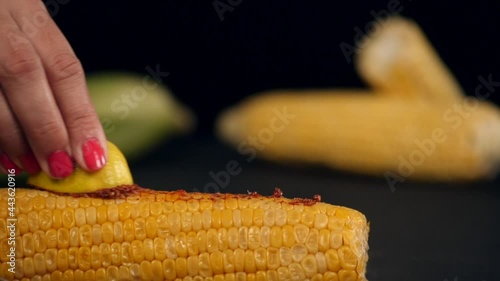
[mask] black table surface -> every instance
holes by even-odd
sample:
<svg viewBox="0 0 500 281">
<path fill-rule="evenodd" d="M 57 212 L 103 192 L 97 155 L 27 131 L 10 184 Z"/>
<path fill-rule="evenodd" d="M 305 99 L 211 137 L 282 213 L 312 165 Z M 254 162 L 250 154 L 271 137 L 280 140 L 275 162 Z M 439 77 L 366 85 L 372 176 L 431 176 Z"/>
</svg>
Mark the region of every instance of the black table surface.
<svg viewBox="0 0 500 281">
<path fill-rule="evenodd" d="M 369 259 L 367 276 L 370 281 L 490 281 L 500 280 L 500 273 L 497 269 L 500 252 L 500 227 L 496 222 L 500 209 L 499 179 L 486 182 L 463 184 L 436 184 L 409 182 L 399 183 L 392 191 L 384 179 L 347 174 L 319 167 L 307 167 L 279 165 L 258 159 L 248 162 L 233 149 L 208 136 L 176 139 L 130 164 L 135 180 L 141 186 L 162 190 L 174 190 L 179 189 L 204 191 L 207 185 L 213 187 L 215 182 L 210 173 L 225 171 L 228 162 L 236 161 L 242 169 L 239 174 L 231 177 L 227 186 L 220 185 L 219 192 L 241 193 L 256 191 L 261 194 L 272 194 L 274 187 L 281 187 L 286 197 L 302 197 L 311 198 L 315 194 L 320 194 L 324 202 L 350 207 L 363 212 L 371 223 Z"/>
</svg>

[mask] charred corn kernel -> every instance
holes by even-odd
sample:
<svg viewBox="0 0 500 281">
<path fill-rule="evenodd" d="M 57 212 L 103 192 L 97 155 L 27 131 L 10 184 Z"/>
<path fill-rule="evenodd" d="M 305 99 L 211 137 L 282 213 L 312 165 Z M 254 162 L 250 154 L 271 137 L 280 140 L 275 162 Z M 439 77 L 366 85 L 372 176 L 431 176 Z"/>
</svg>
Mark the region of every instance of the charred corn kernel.
<svg viewBox="0 0 500 281">
<path fill-rule="evenodd" d="M 368 35 L 356 59 L 356 64 L 358 72 L 367 83 L 380 94 L 413 98 L 422 98 L 438 102 L 453 103 L 461 100 L 464 95 L 458 83 L 442 61 L 417 24 L 410 20 L 399 17 L 395 17 L 383 23 L 377 33 Z"/>
<path fill-rule="evenodd" d="M 78 167 L 75 170 L 71 175 L 62 180 L 53 179 L 43 172 L 33 175 L 28 178 L 28 184 L 50 191 L 69 193 L 83 193 L 112 188 L 122 185 L 131 185 L 133 182 L 126 159 L 117 147 L 110 142 L 107 142 L 108 148 L 108 154 L 107 163 L 100 171 L 89 173 Z M 31 206 L 39 206 L 44 203 L 41 201 L 36 204 Z M 110 218 L 115 220 L 115 217 Z"/>
<path fill-rule="evenodd" d="M 183 191 L 159 192 L 139 188 L 126 199 L 105 199 L 96 207 L 89 198 L 74 198 L 41 191 L 17 188 L 16 199 L 28 198 L 24 204 L 40 204 L 39 196 L 43 194 L 47 202 L 60 202 L 61 218 L 49 216 L 44 206 L 18 209 L 16 216 L 26 215 L 40 218 L 45 211 L 46 220 L 60 219 L 61 223 L 47 222 L 52 228 L 42 228 L 40 221 L 27 220 L 27 233 L 18 233 L 19 241 L 15 275 L 10 272 L 6 257 L 9 252 L 7 214 L 0 215 L 0 278 L 27 280 L 242 280 L 364 280 L 368 246 L 367 242 L 369 227 L 364 216 L 355 210 L 318 202 L 311 199 L 287 199 L 277 195 L 272 196 L 187 193 Z M 140 205 L 149 210 L 147 217 L 120 215 L 121 210 L 131 210 Z M 193 227 L 195 215 L 202 207 L 207 229 Z M 244 212 L 252 215 L 247 225 L 234 223 L 235 214 Z M 278 223 L 275 214 L 280 210 L 288 210 L 281 213 L 285 223 L 289 213 L 294 224 Z M 94 212 L 96 218 L 91 225 L 87 217 L 82 225 L 78 218 Z M 342 225 L 328 223 L 332 217 L 344 220 Z M 7 191 L 0 188 L 0 198 L 6 198 Z M 0 199 L 0 207 L 6 204 L 6 200 Z M 162 208 L 172 202 L 172 208 Z M 186 204 L 178 203 L 183 199 Z"/>
<path fill-rule="evenodd" d="M 474 99 L 463 99 L 460 103 L 448 104 L 406 99 L 401 99 L 352 91 L 334 93 L 323 90 L 300 91 L 280 90 L 253 97 L 222 115 L 219 121 L 219 133 L 223 139 L 236 146 L 244 153 L 259 151 L 258 155 L 273 160 L 284 162 L 292 161 L 327 165 L 333 168 L 394 179 L 408 178 L 433 181 L 471 180 L 489 177 L 497 173 L 500 161 L 500 110 L 492 104 Z M 287 212 L 287 224 L 302 224 L 309 228 L 313 223 L 306 212 L 290 208 Z M 340 228 L 344 227 L 342 217 L 331 216 L 326 225 L 333 224 Z M 318 226 L 325 225 L 326 219 L 318 218 Z"/>
</svg>

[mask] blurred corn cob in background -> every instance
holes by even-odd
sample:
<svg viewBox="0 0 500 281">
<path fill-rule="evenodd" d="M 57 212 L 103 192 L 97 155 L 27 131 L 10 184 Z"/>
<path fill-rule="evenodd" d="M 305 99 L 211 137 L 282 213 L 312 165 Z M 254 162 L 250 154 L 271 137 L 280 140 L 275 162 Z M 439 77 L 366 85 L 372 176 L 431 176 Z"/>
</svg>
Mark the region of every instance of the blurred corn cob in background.
<svg viewBox="0 0 500 281">
<path fill-rule="evenodd" d="M 88 75 L 87 80 L 90 95 L 106 134 L 107 139 L 116 144 L 129 160 L 133 160 L 160 145 L 166 140 L 175 136 L 191 132 L 195 125 L 195 117 L 191 110 L 178 102 L 168 88 L 152 77 L 120 72 L 102 72 Z"/>
<path fill-rule="evenodd" d="M 460 86 L 416 23 L 410 20 L 400 17 L 395 17 L 384 23 L 379 33 L 367 37 L 355 60 L 358 73 L 378 94 L 397 96 L 408 98 L 420 98 L 435 102 L 441 102 L 450 103 L 460 101 L 464 95 Z"/>
<path fill-rule="evenodd" d="M 237 147 L 239 152 L 250 157 L 258 156 L 286 163 L 290 161 L 323 164 L 333 168 L 377 176 L 384 176 L 391 180 L 403 181 L 407 178 L 432 181 L 450 181 L 473 180 L 495 176 L 500 162 L 500 110 L 490 103 L 473 98 L 464 98 L 460 88 L 418 28 L 415 24 L 401 18 L 396 18 L 382 25 L 379 35 L 367 39 L 357 59 L 358 70 L 362 76 L 374 89 L 368 90 L 345 90 L 337 89 L 315 90 L 278 90 L 261 93 L 244 101 L 239 105 L 221 114 L 217 124 L 217 134 L 224 140 Z M 278 113 L 285 112 L 292 117 L 278 130 L 272 130 Z"/>
<path fill-rule="evenodd" d="M 269 92 L 252 98 L 222 115 L 219 121 L 219 133 L 223 139 L 238 147 L 243 154 L 252 147 L 258 156 L 283 162 L 294 161 L 325 164 L 334 168 L 378 176 L 382 176 L 388 170 L 405 177 L 429 180 L 471 180 L 486 177 L 495 174 L 500 156 L 500 112 L 491 104 L 475 101 L 477 107 L 470 113 L 459 104 L 461 110 L 465 110 L 469 117 L 465 119 L 449 105 L 441 104 L 433 104 L 423 101 L 412 101 L 381 95 L 348 91 L 310 90 L 306 92 L 286 90 Z M 267 141 L 266 130 L 272 126 L 271 121 L 276 118 L 276 109 L 281 110 L 294 117 L 280 130 L 273 131 L 272 141 Z M 258 141 L 252 142 L 252 137 Z"/>
<path fill-rule="evenodd" d="M 163 192 L 141 189 L 134 195 L 119 199 L 109 199 L 62 196 L 50 192 L 17 188 L 16 193 L 16 234 L 10 234 L 8 226 L 7 189 L 0 189 L 0 276 L 9 280 L 143 280 L 147 281 L 158 280 L 233 280 L 341 281 L 365 281 L 369 227 L 363 214 L 348 208 L 307 200 L 282 198 L 279 192 L 270 198 L 254 194 L 241 195 L 188 193 L 183 191 Z M 9 236 L 15 236 L 15 273 L 9 272 L 10 251 Z"/>
</svg>

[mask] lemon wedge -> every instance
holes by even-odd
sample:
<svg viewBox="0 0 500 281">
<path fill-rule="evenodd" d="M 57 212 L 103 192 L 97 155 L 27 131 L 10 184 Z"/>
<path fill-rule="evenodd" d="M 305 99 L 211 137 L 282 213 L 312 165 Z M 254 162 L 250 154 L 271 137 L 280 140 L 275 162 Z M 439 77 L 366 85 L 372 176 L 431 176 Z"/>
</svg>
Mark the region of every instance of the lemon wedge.
<svg viewBox="0 0 500 281">
<path fill-rule="evenodd" d="M 69 176 L 63 179 L 54 179 L 43 172 L 37 174 L 29 177 L 27 183 L 33 186 L 49 191 L 65 193 L 85 193 L 99 191 L 99 190 L 112 188 L 123 185 L 129 185 L 133 184 L 133 179 L 129 169 L 128 164 L 124 156 L 117 146 L 108 141 L 107 143 L 108 149 L 108 156 L 107 163 L 101 170 L 94 172 L 87 172 L 79 167 L 76 167 L 73 173 Z"/>
</svg>

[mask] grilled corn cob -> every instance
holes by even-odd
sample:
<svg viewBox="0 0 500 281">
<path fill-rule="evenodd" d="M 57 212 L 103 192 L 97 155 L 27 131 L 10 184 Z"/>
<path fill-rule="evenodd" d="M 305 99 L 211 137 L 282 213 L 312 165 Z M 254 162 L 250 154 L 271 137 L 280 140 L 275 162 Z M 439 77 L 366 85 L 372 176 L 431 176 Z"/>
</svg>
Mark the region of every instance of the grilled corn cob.
<svg viewBox="0 0 500 281">
<path fill-rule="evenodd" d="M 9 280 L 180 280 L 188 281 L 243 280 L 317 280 L 354 281 L 365 280 L 365 268 L 367 260 L 369 226 L 364 216 L 358 211 L 311 200 L 283 198 L 278 190 L 273 196 L 265 197 L 255 194 L 241 195 L 188 193 L 183 191 L 161 192 L 137 188 L 132 195 L 115 199 L 92 198 L 63 196 L 50 192 L 17 188 L 15 192 L 15 230 L 11 232 L 7 199 L 10 195 L 7 189 L 0 189 L 0 276 Z M 10 236 L 15 242 L 15 263 L 9 264 L 11 253 Z M 15 273 L 8 271 L 14 266 Z"/>
<path fill-rule="evenodd" d="M 460 86 L 415 22 L 399 17 L 395 17 L 383 24 L 379 32 L 366 37 L 364 44 L 355 60 L 358 72 L 363 79 L 379 94 L 397 96 L 403 96 L 409 98 L 420 98 L 447 103 L 460 102 L 464 95 Z"/>
<path fill-rule="evenodd" d="M 283 162 L 293 161 L 324 164 L 339 169 L 378 176 L 389 175 L 400 180 L 408 178 L 441 181 L 454 180 L 472 180 L 496 174 L 500 158 L 500 112 L 494 105 L 473 99 L 463 99 L 461 103 L 448 104 L 400 98 L 357 91 L 339 91 L 335 94 L 332 90 L 284 90 L 271 92 L 253 97 L 222 114 L 218 122 L 218 132 L 221 138 L 237 147 L 240 153 L 250 158 L 258 156 Z"/>
</svg>

